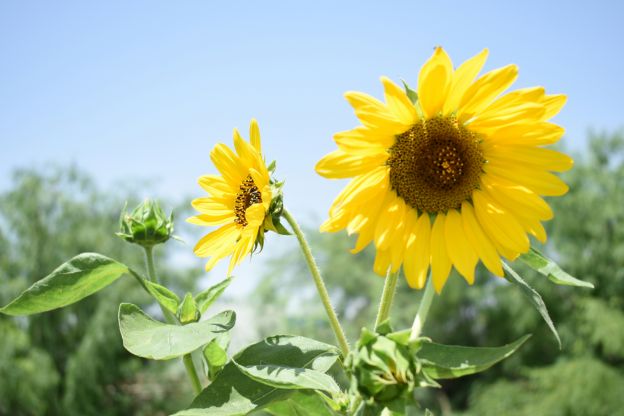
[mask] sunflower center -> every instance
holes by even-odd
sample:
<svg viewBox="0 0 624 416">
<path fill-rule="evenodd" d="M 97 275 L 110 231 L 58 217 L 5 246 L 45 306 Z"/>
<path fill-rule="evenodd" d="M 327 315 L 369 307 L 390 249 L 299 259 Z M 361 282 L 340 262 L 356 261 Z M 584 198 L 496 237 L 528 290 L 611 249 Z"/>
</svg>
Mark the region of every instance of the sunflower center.
<svg viewBox="0 0 624 416">
<path fill-rule="evenodd" d="M 234 222 L 243 226 L 243 227 L 248 225 L 245 213 L 247 208 L 254 204 L 263 202 L 262 201 L 261 193 L 250 175 L 247 176 L 240 186 L 239 191 L 236 196 L 234 207 L 235 218 Z"/>
<path fill-rule="evenodd" d="M 434 213 L 459 208 L 462 202 L 468 200 L 478 185 L 485 160 L 477 136 L 458 123 L 454 117 L 437 117 L 419 122 L 407 131 L 397 136 L 395 144 L 389 149 L 390 155 L 387 163 L 390 168 L 390 183 L 392 188 L 412 207 L 424 212 Z"/>
</svg>

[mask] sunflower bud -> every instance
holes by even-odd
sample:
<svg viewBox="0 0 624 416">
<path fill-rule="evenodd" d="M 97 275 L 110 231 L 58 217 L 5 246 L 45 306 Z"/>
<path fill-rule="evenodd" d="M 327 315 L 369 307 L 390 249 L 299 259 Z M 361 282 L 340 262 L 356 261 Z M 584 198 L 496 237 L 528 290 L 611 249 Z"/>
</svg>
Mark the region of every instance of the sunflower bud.
<svg viewBox="0 0 624 416">
<path fill-rule="evenodd" d="M 352 352 L 347 361 L 347 365 L 351 374 L 352 384 L 360 395 L 367 401 L 382 405 L 399 400 L 414 389 L 417 370 L 414 356 L 411 347 L 394 339 L 390 336 L 374 333 L 364 328 L 356 349 Z"/>
<path fill-rule="evenodd" d="M 173 230 L 173 213 L 167 217 L 158 202 L 147 199 L 140 204 L 129 214 L 123 209 L 120 220 L 120 230 L 117 235 L 127 241 L 133 243 L 138 244 L 144 247 L 149 247 L 166 242 L 172 236 Z"/>
<path fill-rule="evenodd" d="M 200 319 L 200 314 L 197 304 L 191 293 L 187 293 L 179 307 L 177 312 L 177 316 L 181 324 L 184 325 L 189 323 L 196 322 Z"/>
</svg>

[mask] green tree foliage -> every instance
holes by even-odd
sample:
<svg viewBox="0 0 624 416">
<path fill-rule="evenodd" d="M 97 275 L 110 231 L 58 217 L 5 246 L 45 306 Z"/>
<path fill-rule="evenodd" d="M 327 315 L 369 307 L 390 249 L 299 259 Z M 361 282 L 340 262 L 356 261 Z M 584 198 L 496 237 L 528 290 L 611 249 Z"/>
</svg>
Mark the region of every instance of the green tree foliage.
<svg viewBox="0 0 624 416">
<path fill-rule="evenodd" d="M 180 380 L 184 375 L 167 367 L 153 366 L 130 355 L 123 348 L 117 325 L 117 307 L 122 300 L 150 305 L 149 299 L 130 278 L 123 278 L 105 290 L 69 307 L 24 318 L 0 317 L 0 415 L 151 415 L 181 407 L 190 399 Z M 76 169 L 53 168 L 46 170 L 22 170 L 15 173 L 12 187 L 0 196 L 0 304 L 4 305 L 31 284 L 48 274 L 67 259 L 83 252 L 96 251 L 124 262 L 137 270 L 143 270 L 142 252 L 121 240 L 113 234 L 118 230 L 119 214 L 126 198 L 134 199 L 130 191 L 125 195 L 107 193 L 99 189 L 90 178 Z M 189 272 L 183 272 L 186 277 L 179 286 L 189 289 Z"/>
<path fill-rule="evenodd" d="M 541 249 L 572 275 L 595 284 L 595 290 L 557 286 L 520 263 L 517 268 L 529 283 L 541 293 L 562 338 L 563 350 L 559 350 L 556 342 L 539 315 L 517 289 L 479 268 L 475 285 L 469 287 L 458 274 L 451 277 L 441 296 L 435 300 L 423 333 L 441 343 L 480 346 L 503 345 L 531 332 L 533 336 L 516 355 L 482 374 L 445 382 L 440 390 L 420 393 L 420 400 L 437 414 L 503 415 L 623 415 L 624 367 L 624 228 L 618 227 L 624 220 L 624 134 L 610 135 L 591 135 L 587 152 L 575 157 L 576 167 L 563 177 L 571 187 L 568 195 L 550 200 L 556 217 L 549 225 L 549 243 Z M 372 326 L 384 282 L 372 272 L 373 253 L 370 248 L 357 255 L 348 253 L 354 241 L 343 233 L 318 235 L 317 230 L 309 230 L 317 259 L 322 268 L 339 315 L 344 320 L 349 339 L 356 340 L 362 326 Z M 256 292 L 256 305 L 273 319 L 260 321 L 263 334 L 288 332 L 334 342 L 315 294 L 311 279 L 293 241 L 292 249 L 272 261 Z M 410 289 L 401 278 L 392 311 L 394 328 L 409 327 L 416 312 L 421 293 Z"/>
</svg>

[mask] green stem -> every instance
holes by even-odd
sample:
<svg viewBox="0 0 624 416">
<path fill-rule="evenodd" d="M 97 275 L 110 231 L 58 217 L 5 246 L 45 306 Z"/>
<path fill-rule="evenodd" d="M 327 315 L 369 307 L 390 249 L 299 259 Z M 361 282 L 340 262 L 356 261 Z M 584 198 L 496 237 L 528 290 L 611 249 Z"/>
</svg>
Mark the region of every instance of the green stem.
<svg viewBox="0 0 624 416">
<path fill-rule="evenodd" d="M 414 340 L 420 336 L 428 314 L 435 292 L 433 284 L 433 280 L 431 275 L 429 275 L 425 289 L 416 315 L 413 323 L 411 332 L 410 336 L 410 340 Z"/>
<path fill-rule="evenodd" d="M 183 362 L 196 395 L 200 393 L 202 389 L 201 383 L 196 370 L 191 353 L 183 356 Z M 145 258 L 148 276 L 148 277 L 151 282 L 159 284 L 158 276 L 157 276 L 154 264 L 153 253 L 153 247 L 144 247 L 145 251 Z M 159 303 L 162 313 L 169 324 L 176 325 L 180 324 L 176 316 L 166 309 Z"/>
<path fill-rule="evenodd" d="M 384 284 L 382 295 L 379 306 L 376 320 L 375 325 L 376 330 L 380 325 L 383 322 L 389 318 L 398 279 L 398 271 L 393 273 L 388 269 Z"/>
<path fill-rule="evenodd" d="M 349 346 L 343 329 L 338 319 L 330 300 L 329 294 L 320 273 L 320 271 L 314 259 L 309 246 L 301 229 L 292 215 L 284 208 L 282 212 L 284 217 L 290 225 L 298 240 L 302 251 L 315 283 L 317 290 L 327 314 L 330 324 L 345 358 L 349 352 Z"/>
<path fill-rule="evenodd" d="M 192 356 L 190 353 L 183 356 L 183 361 L 188 374 L 194 389 L 195 395 L 198 395 L 202 390 L 201 383 L 197 374 L 195 366 L 193 360 Z"/>
</svg>

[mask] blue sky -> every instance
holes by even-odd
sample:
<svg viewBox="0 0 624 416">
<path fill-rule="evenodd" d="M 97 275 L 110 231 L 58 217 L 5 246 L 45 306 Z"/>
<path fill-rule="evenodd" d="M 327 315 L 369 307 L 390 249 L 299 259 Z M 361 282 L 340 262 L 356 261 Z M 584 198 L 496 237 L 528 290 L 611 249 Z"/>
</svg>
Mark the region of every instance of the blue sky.
<svg viewBox="0 0 624 416">
<path fill-rule="evenodd" d="M 266 157 L 278 161 L 278 176 L 286 180 L 286 203 L 300 216 L 319 222 L 343 183 L 327 182 L 312 170 L 317 160 L 333 148 L 332 133 L 354 127 L 357 123 L 343 96 L 345 90 L 358 90 L 381 96 L 380 75 L 415 83 L 419 69 L 437 44 L 444 46 L 457 64 L 485 47 L 491 48 L 486 70 L 514 62 L 520 66 L 518 86 L 545 85 L 550 92 L 569 94 L 569 103 L 555 120 L 567 128 L 566 145 L 581 150 L 588 128 L 613 130 L 624 125 L 622 69 L 624 65 L 623 30 L 624 3 L 616 1 L 426 2 L 316 1 L 312 2 L 112 1 L 1 1 L 0 7 L 0 190 L 9 185 L 9 174 L 15 167 L 74 162 L 96 176 L 104 186 L 129 178 L 156 178 L 158 195 L 173 198 L 201 194 L 195 179 L 202 174 L 215 172 L 207 155 L 217 141 L 230 143 L 233 126 L 246 132 L 251 116 L 259 119 Z"/>
</svg>

